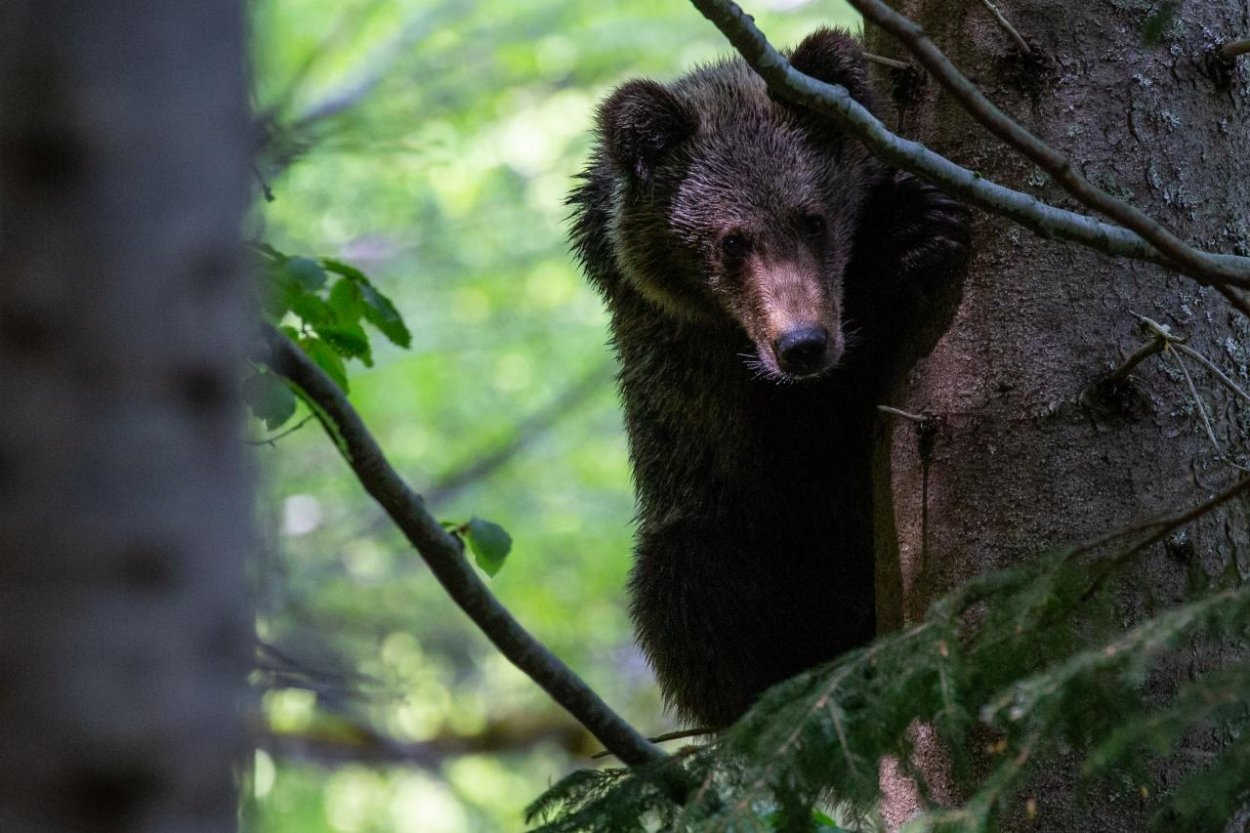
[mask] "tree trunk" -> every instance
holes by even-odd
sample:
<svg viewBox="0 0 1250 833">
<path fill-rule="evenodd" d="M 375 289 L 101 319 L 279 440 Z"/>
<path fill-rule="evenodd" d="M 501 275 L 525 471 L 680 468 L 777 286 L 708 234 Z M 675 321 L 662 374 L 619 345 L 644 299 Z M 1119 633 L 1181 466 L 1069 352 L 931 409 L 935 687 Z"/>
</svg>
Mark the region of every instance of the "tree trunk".
<svg viewBox="0 0 1250 833">
<path fill-rule="evenodd" d="M 234 390 L 250 313 L 241 264 L 240 225 L 247 198 L 248 123 L 241 4 L 228 0 L 160 4 L 133 0 L 5 0 L 0 6 L 0 734 L 0 826 L 4 833 L 230 831 L 236 826 L 232 768 L 243 748 L 242 705 L 249 645 L 242 565 L 250 537 L 250 494 Z"/>
<path fill-rule="evenodd" d="M 1094 408 L 1083 395 L 1092 383 L 1149 339 L 1139 329 L 1134 312 L 1169 325 L 1238 380 L 1245 380 L 1250 328 L 1217 293 L 1160 269 L 1041 239 L 996 217 L 981 216 L 975 231 L 976 253 L 957 320 L 892 405 L 940 417 L 930 446 L 908 422 L 894 424 L 890 449 L 892 501 L 880 520 L 896 525 L 898 550 L 879 552 L 880 620 L 890 627 L 918 619 L 932 600 L 967 579 L 1207 498 L 1239 474 L 1218 459 L 1184 379 L 1171 356 L 1154 356 L 1137 367 L 1132 395 Z M 901 0 L 894 7 L 923 25 L 932 39 L 1005 111 L 1066 155 L 1089 180 L 1145 210 L 1192 242 L 1219 251 L 1245 253 L 1250 200 L 1250 133 L 1247 129 L 1247 72 L 1238 66 L 1222 82 L 1208 71 L 1202 56 L 1216 41 L 1244 37 L 1250 30 L 1245 3 L 1222 0 L 1183 4 L 1091 3 L 1084 0 L 1009 0 L 998 5 L 1041 60 L 1025 60 L 982 3 Z M 1028 162 L 987 135 L 931 79 L 916 102 L 900 111 L 903 132 L 989 177 L 1069 209 L 1078 207 Z M 1036 798 L 1038 815 L 1029 828 L 1050 831 L 1141 831 L 1147 808 L 1134 793 L 1077 806 L 1070 789 L 1076 774 L 1058 771 L 1031 785 L 1015 804 Z M 1193 525 L 1188 553 L 1213 574 L 1224 567 L 1247 539 L 1246 507 L 1241 504 Z M 1223 448 L 1244 448 L 1245 408 L 1191 362 L 1190 369 Z M 1186 586 L 1186 566 L 1159 545 L 1139 570 L 1156 601 L 1177 602 Z M 869 31 L 870 50 L 906 58 L 886 34 Z M 921 743 L 922 769 L 941 780 L 941 754 Z M 892 788 L 894 824 L 916 808 Z M 1180 679 L 1186 662 L 1160 677 L 1162 688 Z M 1126 597 L 1123 618 L 1130 623 L 1141 613 Z"/>
</svg>

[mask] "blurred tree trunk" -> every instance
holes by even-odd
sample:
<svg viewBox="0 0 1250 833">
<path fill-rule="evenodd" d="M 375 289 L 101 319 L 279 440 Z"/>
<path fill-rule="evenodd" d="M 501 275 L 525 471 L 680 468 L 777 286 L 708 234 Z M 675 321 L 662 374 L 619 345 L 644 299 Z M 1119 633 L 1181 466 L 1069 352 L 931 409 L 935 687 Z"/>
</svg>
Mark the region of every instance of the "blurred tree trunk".
<svg viewBox="0 0 1250 833">
<path fill-rule="evenodd" d="M 0 825 L 4 833 L 164 831 L 226 833 L 237 826 L 232 771 L 243 748 L 242 704 L 250 640 L 244 595 L 243 558 L 250 541 L 250 486 L 238 430 L 235 382 L 250 314 L 241 263 L 240 224 L 247 197 L 248 128 L 242 7 L 236 0 L 158 3 L 129 0 L 5 0 L 0 6 Z"/>
<path fill-rule="evenodd" d="M 1250 330 L 1218 294 L 1156 267 L 1107 257 L 1067 244 L 1044 241 L 997 218 L 981 216 L 975 229 L 976 253 L 957 320 L 892 404 L 941 417 L 929 451 L 910 422 L 893 425 L 885 524 L 895 524 L 899 550 L 879 552 L 879 612 L 886 628 L 918 619 L 933 599 L 976 574 L 1017 563 L 1176 508 L 1199 503 L 1239 474 L 1216 458 L 1186 383 L 1171 359 L 1156 355 L 1137 368 L 1134 396 L 1105 410 L 1082 405 L 1086 388 L 1146 341 L 1132 313 L 1145 315 L 1191 337 L 1190 345 L 1245 380 Z M 1089 180 L 1158 217 L 1183 237 L 1218 251 L 1245 253 L 1250 232 L 1250 133 L 1247 129 L 1247 70 L 1239 65 L 1220 83 L 1204 67 L 1203 54 L 1216 41 L 1250 35 L 1246 4 L 1223 0 L 1196 3 L 1090 3 L 1083 0 L 1006 0 L 998 5 L 1041 59 L 1025 60 L 980 1 L 902 0 L 892 5 L 923 25 L 930 36 L 1001 108 L 1066 155 Z M 975 171 L 1069 209 L 1078 207 L 1029 163 L 991 137 L 930 79 L 917 102 L 897 115 L 902 130 Z M 1076 773 L 1054 771 L 1020 795 L 1005 829 L 1021 829 L 1020 806 L 1035 797 L 1039 815 L 1027 826 L 1050 833 L 1145 830 L 1145 805 L 1133 790 L 1077 807 L 1069 789 Z M 1217 573 L 1247 541 L 1246 506 L 1239 505 L 1194 524 L 1180 558 L 1167 556 L 1162 544 L 1143 561 L 1139 573 L 1159 604 L 1175 603 L 1185 588 L 1186 556 Z M 1200 369 L 1190 366 L 1224 447 L 1245 448 L 1246 411 Z M 887 34 L 869 30 L 869 50 L 906 58 Z M 1165 689 L 1201 659 L 1190 655 L 1160 677 Z M 924 768 L 941 782 L 941 756 L 929 748 L 921 754 Z M 897 793 L 888 812 L 895 824 L 915 808 Z M 1138 604 L 1124 597 L 1125 623 L 1141 616 Z"/>
</svg>

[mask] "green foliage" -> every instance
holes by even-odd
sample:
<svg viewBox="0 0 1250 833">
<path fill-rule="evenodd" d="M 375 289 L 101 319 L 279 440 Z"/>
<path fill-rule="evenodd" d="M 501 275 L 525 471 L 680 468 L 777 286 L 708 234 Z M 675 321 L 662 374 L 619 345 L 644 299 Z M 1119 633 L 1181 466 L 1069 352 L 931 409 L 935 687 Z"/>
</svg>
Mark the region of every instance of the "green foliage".
<svg viewBox="0 0 1250 833">
<path fill-rule="evenodd" d="M 267 321 L 282 328 L 344 392 L 349 389 L 346 361 L 355 358 L 368 367 L 373 366 L 372 345 L 361 322 L 368 322 L 396 345 L 406 348 L 411 345 L 411 334 L 392 302 L 358 269 L 335 259 L 286 255 L 266 243 L 255 244 L 261 308 Z M 286 384 L 263 368 L 257 368 L 243 380 L 243 397 L 255 416 L 270 430 L 278 429 L 295 414 L 296 397 Z M 340 276 L 331 282 L 327 272 Z"/>
<path fill-rule="evenodd" d="M 269 430 L 275 430 L 287 422 L 296 411 L 297 399 L 290 387 L 284 380 L 263 369 L 258 369 L 243 380 L 242 396 L 256 418 L 262 421 Z"/>
<path fill-rule="evenodd" d="M 461 529 L 463 536 L 467 542 L 478 566 L 492 577 L 498 573 L 511 549 L 512 545 L 512 538 L 500 525 L 473 516 Z"/>
<path fill-rule="evenodd" d="M 1244 639 L 1250 620 L 1250 589 L 1239 583 L 1210 590 L 1125 630 L 1112 615 L 1126 585 L 1090 579 L 1136 563 L 1126 554 L 1098 560 L 1076 551 L 1051 556 L 1031 566 L 982 577 L 933 605 L 923 622 L 770 689 L 750 712 L 717 741 L 673 758 L 660 773 L 583 773 L 556 785 L 529 809 L 540 833 L 634 829 L 616 826 L 643 816 L 662 820 L 667 831 L 764 831 L 781 819 L 794 819 L 784 830 L 808 830 L 808 809 L 832 798 L 858 817 L 870 817 L 879 799 L 879 761 L 890 755 L 925 786 L 909 765 L 917 720 L 931 726 L 950 756 L 954 773 L 970 798 L 960 807 L 932 812 L 908 829 L 989 833 L 1006 811 L 1022 812 L 1018 799 L 1037 774 L 1078 761 L 1086 783 L 1129 792 L 1130 800 L 1152 801 L 1156 830 L 1217 831 L 1250 791 L 1250 671 L 1238 663 L 1202 674 L 1171 695 L 1151 689 L 1151 673 L 1169 660 L 1171 648 L 1197 640 Z M 1224 748 L 1206 767 L 1194 768 L 1179 785 L 1155 784 L 1148 762 L 1173 754 L 1181 742 L 1202 732 L 1213 733 Z M 680 780 L 691 788 L 677 799 L 653 786 L 664 778 Z"/>
<path fill-rule="evenodd" d="M 358 267 L 404 316 L 412 341 L 408 351 L 378 322 L 364 315 L 374 366 L 346 358 L 351 399 L 392 461 L 441 518 L 489 517 L 510 531 L 518 549 L 490 586 L 512 613 L 635 725 L 656 734 L 674 727 L 631 637 L 626 601 L 632 503 L 627 455 L 602 307 L 568 254 L 565 197 L 586 157 L 596 103 L 622 80 L 641 75 L 672 78 L 729 50 L 720 34 L 688 4 L 654 0 L 477 0 L 257 0 L 250 5 L 254 102 L 269 139 L 259 161 L 258 198 L 266 188 L 275 199 L 258 204 L 248 234 L 287 254 L 313 254 L 326 273 L 323 301 L 339 276 L 330 260 Z M 261 798 L 253 833 L 491 833 L 519 829 L 521 807 L 582 760 L 587 738 L 569 744 L 567 718 L 454 609 L 441 588 L 356 483 L 314 420 L 275 444 L 259 446 L 263 546 L 254 566 L 261 637 L 317 672 L 264 680 L 269 693 L 315 692 L 308 709 L 319 715 L 350 698 L 364 723 L 397 745 L 448 742 L 447 751 L 428 772 L 392 758 L 345 764 L 355 751 L 331 744 L 275 749 L 276 774 Z M 820 24 L 858 25 L 842 0 L 819 0 L 751 8 L 770 34 L 789 44 Z M 444 496 L 439 488 L 515 441 L 520 451 Z M 573 409 L 549 411 L 592 374 L 600 381 Z M 514 727 L 559 726 L 539 742 L 508 744 Z M 337 99 L 352 104 L 323 117 L 309 118 Z M 553 414 L 532 432 L 522 427 L 544 411 Z M 303 423 L 306 403 L 284 429 Z"/>
<path fill-rule="evenodd" d="M 512 547 L 512 538 L 504 528 L 493 522 L 472 516 L 469 521 L 462 523 L 443 521 L 442 525 L 449 532 L 463 539 L 468 545 L 478 567 L 492 577 L 496 576 L 503 566 L 504 562 Z"/>
</svg>

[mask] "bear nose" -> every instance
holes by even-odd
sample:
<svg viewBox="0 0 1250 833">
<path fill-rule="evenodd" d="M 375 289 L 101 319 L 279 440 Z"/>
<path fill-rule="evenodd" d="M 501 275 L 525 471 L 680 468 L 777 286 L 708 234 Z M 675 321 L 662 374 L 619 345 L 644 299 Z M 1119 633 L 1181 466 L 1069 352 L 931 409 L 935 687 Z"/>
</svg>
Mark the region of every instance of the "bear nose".
<svg viewBox="0 0 1250 833">
<path fill-rule="evenodd" d="M 805 325 L 784 333 L 777 341 L 775 345 L 776 352 L 784 369 L 789 372 L 806 373 L 822 369 L 829 339 L 828 331 L 821 325 Z"/>
</svg>

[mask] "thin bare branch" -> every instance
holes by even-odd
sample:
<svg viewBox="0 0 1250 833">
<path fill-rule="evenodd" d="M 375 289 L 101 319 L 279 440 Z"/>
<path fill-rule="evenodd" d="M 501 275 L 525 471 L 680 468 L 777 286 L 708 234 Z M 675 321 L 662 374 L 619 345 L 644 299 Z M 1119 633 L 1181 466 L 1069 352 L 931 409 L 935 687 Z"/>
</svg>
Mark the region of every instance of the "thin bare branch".
<svg viewBox="0 0 1250 833">
<path fill-rule="evenodd" d="M 927 423 L 931 418 L 921 414 L 911 413 L 895 407 L 883 405 L 878 405 L 877 410 L 882 413 L 900 418 L 918 423 Z"/>
<path fill-rule="evenodd" d="M 1250 403 L 1250 394 L 1248 394 L 1212 362 L 1200 353 L 1184 344 L 1174 343 L 1171 347 L 1197 362 L 1243 400 Z"/>
<path fill-rule="evenodd" d="M 1250 39 L 1242 39 L 1225 43 L 1220 46 L 1218 52 L 1226 59 L 1231 60 L 1250 52 Z"/>
<path fill-rule="evenodd" d="M 999 25 L 1015 42 L 1018 47 L 1025 55 L 1030 55 L 1032 51 L 1025 39 L 1021 35 L 1002 13 L 997 6 L 992 0 L 982 0 L 983 5 L 989 10 Z"/>
<path fill-rule="evenodd" d="M 1068 559 L 1094 552 L 1113 542 L 1139 532 L 1151 532 L 1151 535 L 1116 557 L 1121 559 L 1161 540 L 1174 531 L 1250 490 L 1250 477 L 1244 477 L 1210 499 L 1190 508 L 1146 522 L 1133 525 L 1098 537 L 1076 548 L 1065 556 Z"/>
<path fill-rule="evenodd" d="M 244 440 L 244 444 L 256 446 L 267 445 L 271 447 L 276 447 L 276 442 L 302 429 L 314 416 L 310 413 L 293 426 L 269 437 L 251 440 Z"/>
<path fill-rule="evenodd" d="M 297 386 L 316 407 L 317 415 L 367 492 L 379 503 L 420 554 L 444 589 L 509 661 L 537 683 L 623 762 L 634 767 L 663 761 L 665 754 L 616 714 L 586 683 L 531 635 L 491 593 L 465 557 L 460 541 L 452 536 L 425 510 L 423 500 L 397 474 L 342 391 L 298 347 L 272 326 L 264 325 L 262 362 Z"/>
<path fill-rule="evenodd" d="M 848 0 L 864 17 L 892 34 L 963 106 L 965 110 L 997 137 L 1035 163 L 1081 203 L 1131 230 L 1147 241 L 1179 271 L 1204 284 L 1232 284 L 1250 287 L 1250 260 L 1231 261 L 1191 247 L 1150 216 L 1093 185 L 1077 172 L 1070 160 L 1010 118 L 977 89 L 927 36 L 919 25 L 898 13 L 880 0 Z"/>
<path fill-rule="evenodd" d="M 1164 353 L 1170 353 L 1180 369 L 1190 391 L 1195 406 L 1198 411 L 1206 433 L 1215 451 L 1218 458 L 1223 458 L 1224 456 L 1202 399 L 1183 360 L 1178 353 L 1171 349 L 1172 345 L 1168 342 L 1164 349 Z"/>
<path fill-rule="evenodd" d="M 910 69 L 911 65 L 903 61 L 871 53 L 864 52 L 863 57 L 869 62 L 895 69 L 903 70 Z"/>
<path fill-rule="evenodd" d="M 716 734 L 716 730 L 704 727 L 689 729 L 677 730 L 654 736 L 648 739 L 655 743 L 659 743 L 682 739 L 712 735 Z M 601 750 L 594 753 L 589 757 L 598 760 L 613 756 L 608 750 Z"/>
<path fill-rule="evenodd" d="M 1125 529 L 1106 535 L 1072 551 L 1065 557 L 1069 559 L 1088 553 L 1122 537 L 1141 531 L 1154 530 L 1152 534 L 1130 546 L 1104 562 L 1081 596 L 1081 600 L 1087 600 L 1095 594 L 1118 568 L 1142 551 L 1167 537 L 1171 533 L 1244 493 L 1250 488 L 1250 477 L 1245 477 L 1212 498 L 1188 510 L 1148 523 Z"/>
<path fill-rule="evenodd" d="M 1239 397 L 1250 404 L 1250 396 L 1209 359 L 1186 344 L 1186 339 L 1173 334 L 1169 328 L 1143 315 L 1136 315 L 1143 327 L 1155 335 L 1156 340 L 1165 342 L 1167 346 L 1187 356 L 1197 362 Z"/>
<path fill-rule="evenodd" d="M 1122 364 L 1107 376 L 1104 383 L 1114 388 L 1118 387 L 1127 382 L 1129 376 L 1136 366 L 1148 357 L 1157 353 L 1166 345 L 1167 341 L 1159 337 L 1155 337 L 1137 350 Z"/>
<path fill-rule="evenodd" d="M 694 6 L 720 30 L 745 60 L 773 89 L 795 102 L 831 116 L 885 161 L 940 185 L 945 191 L 983 209 L 1008 218 L 1046 238 L 1069 240 L 1110 255 L 1147 261 L 1174 268 L 1173 260 L 1130 229 L 1053 207 L 1025 193 L 1009 189 L 951 161 L 916 142 L 902 138 L 891 132 L 841 86 L 826 84 L 798 72 L 766 39 L 748 15 L 730 0 L 691 0 Z M 1250 259 L 1229 255 L 1207 253 L 1204 257 L 1223 271 L 1234 275 L 1237 282 L 1250 283 Z"/>
</svg>

